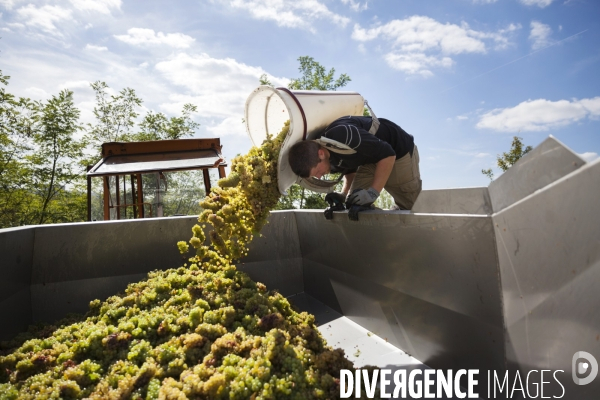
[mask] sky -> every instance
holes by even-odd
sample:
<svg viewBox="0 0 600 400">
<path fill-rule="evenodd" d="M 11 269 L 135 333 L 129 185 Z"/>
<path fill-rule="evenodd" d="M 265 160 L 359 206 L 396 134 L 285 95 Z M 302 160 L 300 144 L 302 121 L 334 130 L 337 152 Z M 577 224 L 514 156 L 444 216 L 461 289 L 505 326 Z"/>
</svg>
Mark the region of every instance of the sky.
<svg viewBox="0 0 600 400">
<path fill-rule="evenodd" d="M 186 102 L 199 106 L 193 120 L 201 124 L 196 137 L 220 137 L 224 154 L 229 160 L 248 151 L 251 145 L 242 122 L 246 97 L 259 85 L 259 77 L 265 73 L 275 86 L 286 86 L 290 79 L 300 77 L 298 56 L 311 56 L 327 68 L 350 75 L 351 81 L 343 90 L 356 91 L 368 100 L 376 115 L 394 121 L 414 136 L 421 158 L 421 172 L 424 189 L 486 186 L 490 181 L 480 170 L 491 167 L 499 175 L 495 156 L 509 150 L 513 136 L 522 137 L 525 144 L 535 146 L 551 135 L 588 160 L 597 159 L 600 147 L 600 0 L 238 0 L 168 1 L 138 0 L 0 0 L 0 70 L 11 77 L 8 91 L 19 96 L 45 101 L 65 88 L 73 91 L 83 122 L 93 122 L 94 97 L 89 83 L 100 80 L 106 82 L 114 93 L 130 86 L 144 101 L 142 114 L 149 110 L 177 116 Z"/>
</svg>

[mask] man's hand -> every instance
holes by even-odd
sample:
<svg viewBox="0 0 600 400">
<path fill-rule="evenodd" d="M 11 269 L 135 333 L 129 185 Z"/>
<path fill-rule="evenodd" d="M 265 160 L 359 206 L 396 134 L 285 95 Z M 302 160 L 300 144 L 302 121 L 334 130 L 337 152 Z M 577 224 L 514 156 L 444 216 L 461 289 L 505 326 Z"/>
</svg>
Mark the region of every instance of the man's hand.
<svg viewBox="0 0 600 400">
<path fill-rule="evenodd" d="M 327 193 L 325 197 L 325 201 L 331 206 L 335 206 L 339 205 L 343 206 L 345 202 L 346 197 L 344 194 L 335 192 L 329 192 L 331 193 Z"/>
<path fill-rule="evenodd" d="M 347 197 L 346 202 L 347 205 L 356 205 L 367 206 L 373 204 L 379 196 L 379 192 L 373 188 L 366 189 L 368 190 L 363 189 L 359 189 L 355 190 Z"/>
</svg>

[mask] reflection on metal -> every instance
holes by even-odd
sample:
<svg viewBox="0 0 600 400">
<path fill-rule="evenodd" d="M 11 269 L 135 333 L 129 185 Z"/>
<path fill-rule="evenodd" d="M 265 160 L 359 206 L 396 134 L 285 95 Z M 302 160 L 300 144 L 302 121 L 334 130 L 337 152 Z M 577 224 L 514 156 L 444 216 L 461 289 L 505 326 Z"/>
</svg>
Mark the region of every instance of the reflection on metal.
<svg viewBox="0 0 600 400">
<path fill-rule="evenodd" d="M 585 161 L 553 137 L 550 136 L 506 171 L 489 185 L 489 191 L 492 202 L 493 211 L 497 213 L 538 190 L 585 165 Z"/>
<path fill-rule="evenodd" d="M 596 399 L 600 389 L 600 378 L 585 386 L 575 385 L 572 379 L 572 356 L 584 350 L 600 361 L 600 213 L 595 212 L 600 196 L 600 162 L 585 165 L 555 139 L 549 139 L 512 167 L 521 174 L 508 172 L 489 187 L 489 202 L 482 188 L 430 192 L 421 202 L 419 212 L 365 211 L 358 222 L 349 221 L 345 212 L 335 213 L 332 221 L 324 219 L 321 211 L 291 211 L 273 212 L 262 236 L 253 241 L 250 255 L 237 266 L 254 278 L 280 290 L 301 308 L 315 311 L 323 334 L 334 346 L 363 343 L 369 357 L 378 354 L 362 335 L 366 329 L 399 349 L 390 351 L 389 365 L 415 369 L 406 353 L 436 369 L 520 370 L 523 377 L 531 370 L 563 370 L 557 375 L 566 392 L 565 399 Z M 189 236 L 194 217 L 27 227 L 0 231 L 0 277 L 0 338 L 5 339 L 22 330 L 32 321 L 57 319 L 69 312 L 85 311 L 90 300 L 116 293 L 151 269 L 176 267 L 183 263 L 174 243 Z M 560 396 L 562 390 L 548 374 L 543 396 Z M 489 204 L 499 208 L 490 214 Z"/>
<path fill-rule="evenodd" d="M 507 208 L 493 217 L 500 269 L 506 331 L 507 359 L 508 366 L 523 371 L 547 369 L 565 371 L 561 379 L 569 399 L 597 399 L 600 392 L 600 378 L 585 386 L 576 386 L 571 378 L 572 370 L 571 359 L 577 351 L 586 351 L 600 361 L 600 215 L 597 211 L 600 197 L 600 161 L 585 166 L 555 182 L 519 203 L 516 207 Z M 559 386 L 544 394 L 560 396 L 562 391 Z"/>
<path fill-rule="evenodd" d="M 225 177 L 225 164 L 221 151 L 222 147 L 218 138 L 209 139 L 186 139 L 140 142 L 122 142 L 103 143 L 102 148 L 102 159 L 87 172 L 88 188 L 88 220 L 91 220 L 91 209 L 92 205 L 91 196 L 92 187 L 91 178 L 96 177 L 101 177 L 103 181 L 103 220 L 121 219 L 121 212 L 124 211 L 124 219 L 127 219 L 127 213 L 130 208 L 132 218 L 157 217 L 163 217 L 163 207 L 162 200 L 167 190 L 167 180 L 164 173 L 171 171 L 203 170 L 205 193 L 209 193 L 211 185 L 208 169 L 213 168 L 218 168 L 220 178 Z M 142 181 L 142 174 L 155 175 L 154 202 L 144 201 L 144 191 Z M 129 196 L 126 185 L 126 175 L 130 175 L 130 185 Z M 121 193 L 120 176 L 124 177 Z"/>
</svg>

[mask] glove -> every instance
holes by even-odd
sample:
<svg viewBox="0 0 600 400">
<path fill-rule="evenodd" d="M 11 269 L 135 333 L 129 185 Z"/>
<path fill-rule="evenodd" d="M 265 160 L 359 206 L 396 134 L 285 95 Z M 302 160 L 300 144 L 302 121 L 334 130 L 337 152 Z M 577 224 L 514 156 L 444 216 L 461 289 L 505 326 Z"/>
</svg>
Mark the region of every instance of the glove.
<svg viewBox="0 0 600 400">
<path fill-rule="evenodd" d="M 347 205 L 356 205 L 367 206 L 373 204 L 379 196 L 379 192 L 372 188 L 366 189 L 368 190 L 362 189 L 356 189 L 347 197 L 346 202 Z"/>
<path fill-rule="evenodd" d="M 344 202 L 346 196 L 340 193 L 332 192 L 326 195 L 325 198 L 326 202 L 330 205 L 324 210 L 325 218 L 329 220 L 333 219 L 333 211 L 341 211 L 345 210 L 345 206 Z"/>
<path fill-rule="evenodd" d="M 329 205 L 333 207 L 333 206 L 344 205 L 346 197 L 344 194 L 335 192 L 331 192 L 327 194 L 326 193 L 325 200 Z"/>
</svg>

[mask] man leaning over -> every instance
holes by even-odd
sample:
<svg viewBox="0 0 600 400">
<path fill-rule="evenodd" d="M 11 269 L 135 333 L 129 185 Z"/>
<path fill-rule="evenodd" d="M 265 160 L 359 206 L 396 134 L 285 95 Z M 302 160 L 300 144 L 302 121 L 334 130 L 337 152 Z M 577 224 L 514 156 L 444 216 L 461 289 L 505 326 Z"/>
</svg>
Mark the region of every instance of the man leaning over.
<svg viewBox="0 0 600 400">
<path fill-rule="evenodd" d="M 392 209 L 411 210 L 422 188 L 419 167 L 419 153 L 413 137 L 396 124 L 384 118 L 375 119 L 375 126 L 372 117 L 349 116 L 338 119 L 328 126 L 321 136 L 312 141 L 301 141 L 290 147 L 289 160 L 293 172 L 303 178 L 313 177 L 320 178 L 325 174 L 340 172 L 344 177 L 344 185 L 341 194 L 335 194 L 349 205 L 369 206 L 377 199 L 384 188 L 394 199 L 396 206 Z"/>
</svg>

